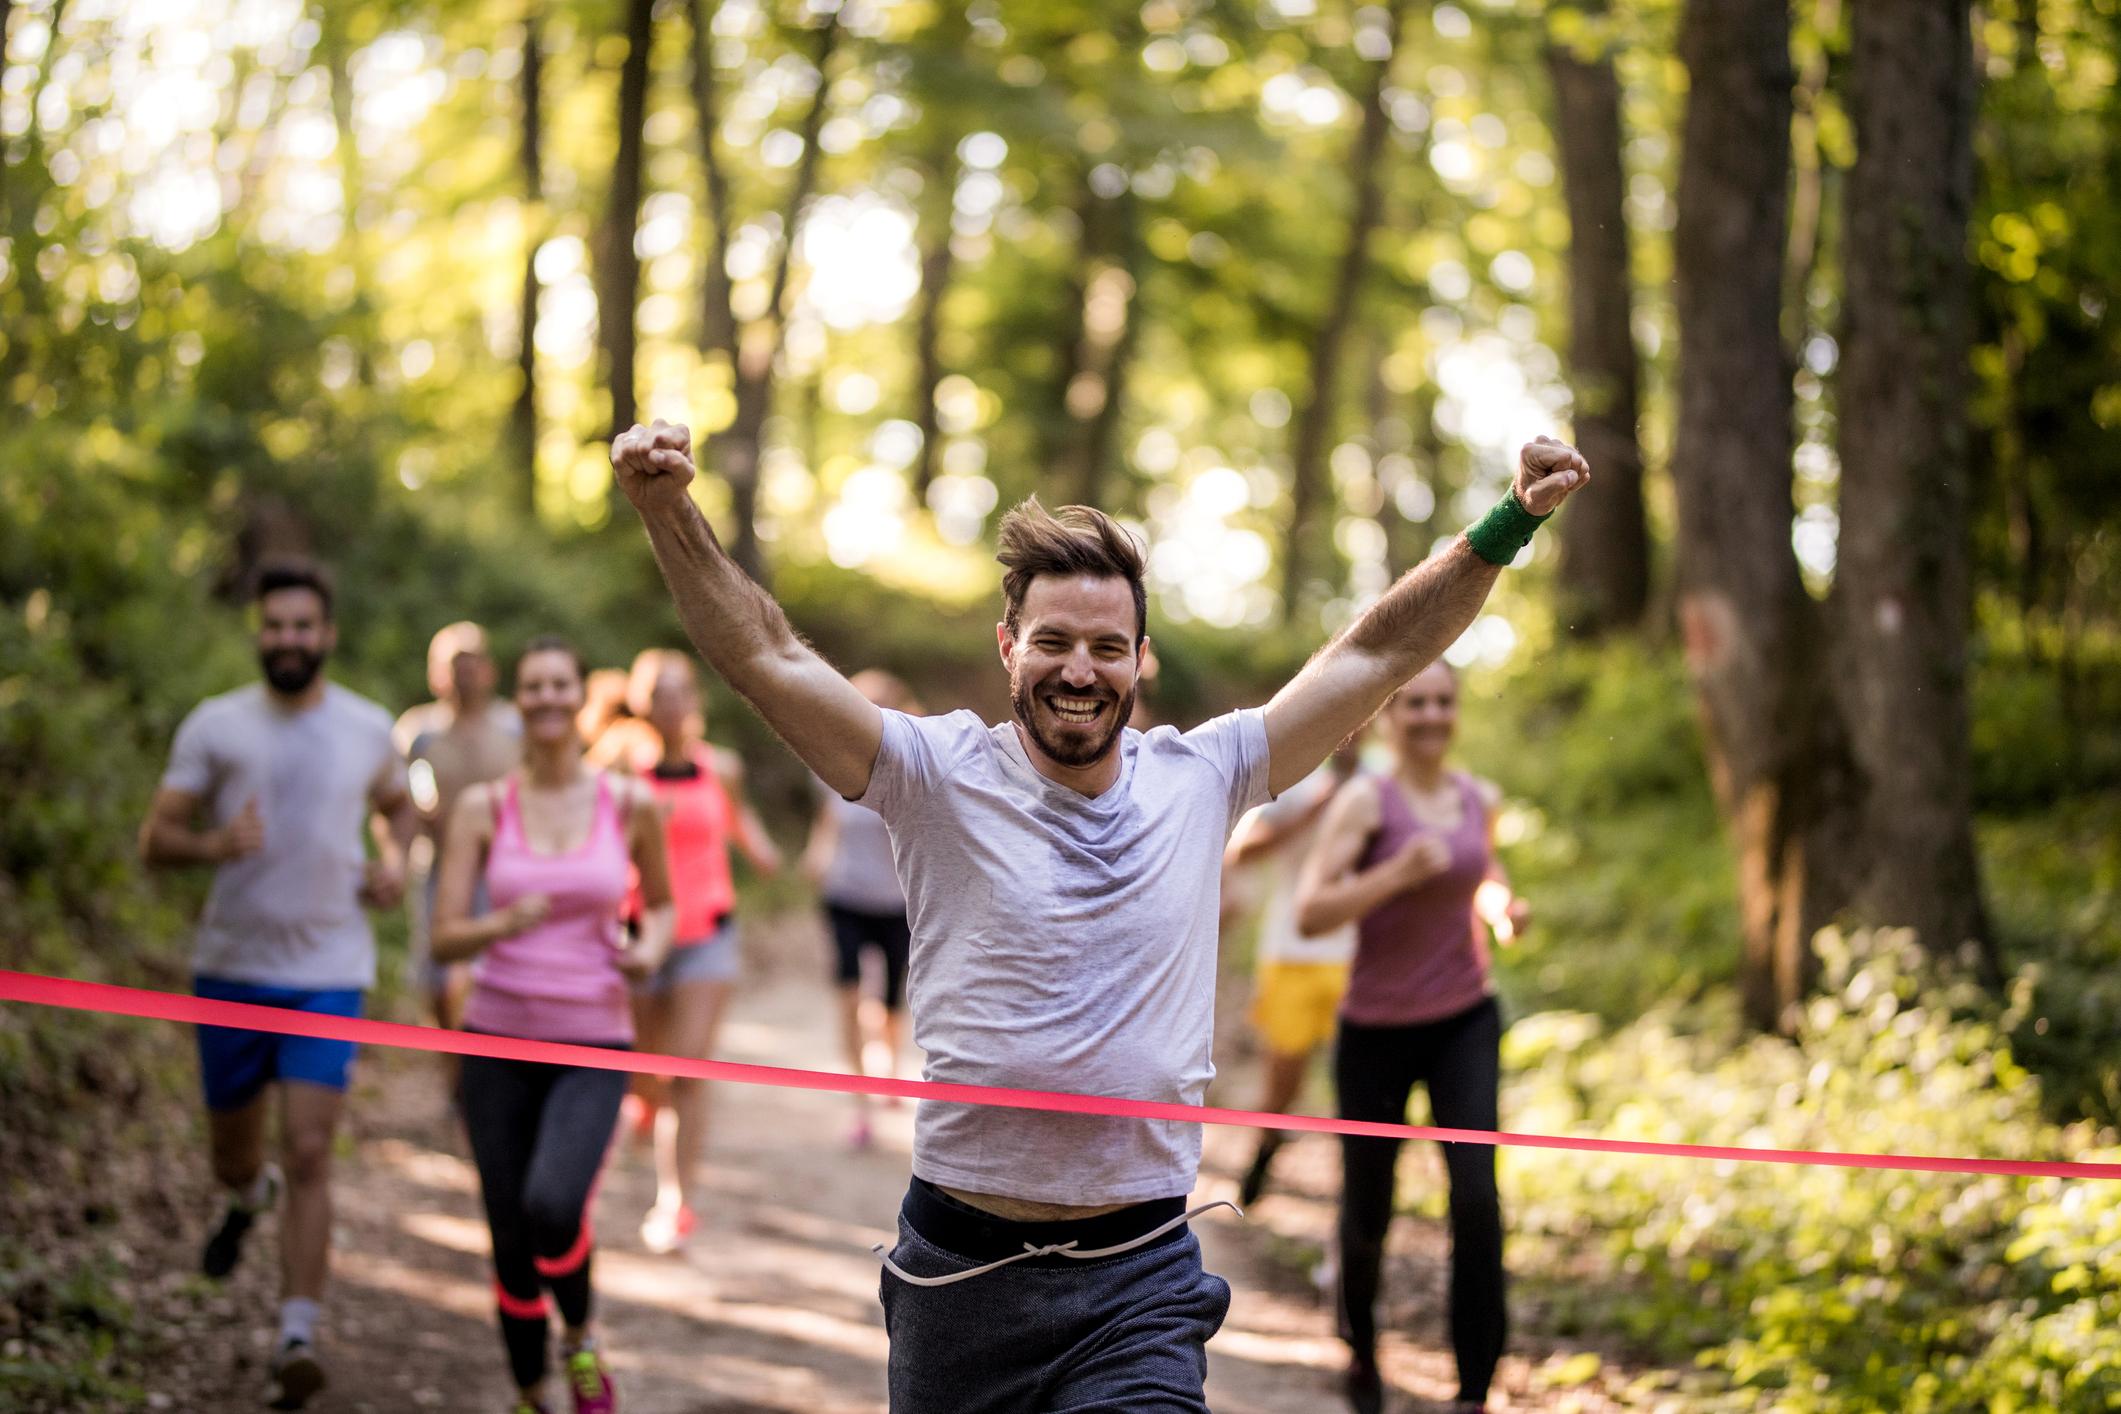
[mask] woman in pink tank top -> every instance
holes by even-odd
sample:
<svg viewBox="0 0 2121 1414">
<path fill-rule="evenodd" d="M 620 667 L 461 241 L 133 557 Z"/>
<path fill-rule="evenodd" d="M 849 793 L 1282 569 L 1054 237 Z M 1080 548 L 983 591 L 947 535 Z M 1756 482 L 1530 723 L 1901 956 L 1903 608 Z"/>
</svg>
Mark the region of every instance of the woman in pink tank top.
<svg viewBox="0 0 2121 1414">
<path fill-rule="evenodd" d="M 660 813 L 645 786 L 588 768 L 574 722 L 583 702 L 583 665 L 565 641 L 541 637 L 527 646 L 517 668 L 516 703 L 523 721 L 523 767 L 498 781 L 470 788 L 458 800 L 445 836 L 433 934 L 434 955 L 443 962 L 475 958 L 465 1029 L 531 1039 L 630 1048 L 634 1037 L 629 981 L 653 973 L 669 948 L 674 915 Z M 575 1414 L 611 1414 L 615 1394 L 591 1333 L 591 1204 L 627 1083 L 624 1072 L 467 1056 L 461 1066 L 460 1101 L 491 1229 L 500 1330 L 518 1392 L 517 1414 L 554 1414 L 543 1398 L 548 1369 L 548 1290 L 562 1317 L 564 1374 Z M 619 921 L 633 871 L 638 871 L 643 909 L 630 939 Z M 482 874 L 492 911 L 472 917 L 473 882 Z"/>
<path fill-rule="evenodd" d="M 1298 884 L 1297 926 L 1313 936 L 1354 921 L 1359 939 L 1343 1006 L 1334 1063 L 1341 1113 L 1347 1118 L 1403 1123 L 1414 1083 L 1425 1083 L 1438 1126 L 1496 1130 L 1501 1016 L 1493 992 L 1486 936 L 1491 926 L 1504 942 L 1523 929 L 1528 910 L 1511 895 L 1492 846 L 1493 787 L 1447 765 L 1457 712 L 1457 675 L 1440 661 L 1404 685 L 1380 713 L 1381 737 L 1395 756 L 1392 773 L 1355 776 L 1336 795 Z M 1501 1221 L 1491 1146 L 1446 1144 L 1453 1240 L 1450 1309 L 1463 1408 L 1483 1405 L 1506 1333 Z M 1340 1326 L 1352 1352 L 1346 1391 L 1357 1412 L 1383 1408 L 1383 1385 L 1376 1361 L 1375 1309 L 1385 1239 L 1393 1208 L 1398 1140 L 1343 1138 L 1344 1187 L 1340 1224 Z"/>
<path fill-rule="evenodd" d="M 741 760 L 706 741 L 704 704 L 689 654 L 651 648 L 638 655 L 629 675 L 628 703 L 636 729 L 614 735 L 592 752 L 642 780 L 654 794 L 663 821 L 676 911 L 673 946 L 659 969 L 634 987 L 634 1012 L 643 1046 L 657 1053 L 704 1059 L 712 1054 L 739 968 L 731 847 L 740 850 L 759 875 L 772 876 L 780 866 L 780 854 L 744 796 Z M 675 1251 L 688 1240 L 696 1225 L 694 1203 L 706 1149 L 709 1093 L 705 1080 L 640 1076 L 627 1103 L 635 1133 L 646 1131 L 653 1144 L 658 1196 L 640 1226 L 643 1244 L 660 1255 Z"/>
</svg>

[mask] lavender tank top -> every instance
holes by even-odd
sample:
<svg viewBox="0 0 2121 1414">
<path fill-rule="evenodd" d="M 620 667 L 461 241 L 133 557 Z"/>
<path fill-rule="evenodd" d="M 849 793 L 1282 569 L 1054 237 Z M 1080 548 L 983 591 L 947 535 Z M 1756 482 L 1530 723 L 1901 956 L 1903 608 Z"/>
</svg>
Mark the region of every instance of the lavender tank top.
<svg viewBox="0 0 2121 1414">
<path fill-rule="evenodd" d="M 1357 949 L 1341 1010 L 1344 1019 L 1362 1025 L 1409 1025 L 1444 1019 L 1469 1009 L 1492 993 L 1486 932 L 1473 911 L 1474 893 L 1487 874 L 1491 860 L 1485 807 L 1469 776 L 1453 773 L 1462 801 L 1461 822 L 1443 836 L 1451 853 L 1447 868 L 1418 887 L 1395 895 L 1359 921 Z M 1396 780 L 1376 778 L 1382 820 L 1359 864 L 1364 869 L 1398 853 L 1414 836 L 1440 833 L 1417 820 Z"/>
<path fill-rule="evenodd" d="M 484 874 L 491 905 L 499 910 L 526 896 L 543 893 L 550 899 L 550 911 L 536 927 L 491 945 L 473 966 L 474 986 L 464 1014 L 468 1029 L 529 1039 L 630 1044 L 634 1034 L 627 981 L 615 962 L 621 942 L 620 913 L 628 892 L 630 857 L 627 839 L 608 780 L 599 775 L 592 827 L 585 843 L 564 854 L 545 854 L 531 848 L 523 832 L 516 775 L 504 780 Z"/>
</svg>

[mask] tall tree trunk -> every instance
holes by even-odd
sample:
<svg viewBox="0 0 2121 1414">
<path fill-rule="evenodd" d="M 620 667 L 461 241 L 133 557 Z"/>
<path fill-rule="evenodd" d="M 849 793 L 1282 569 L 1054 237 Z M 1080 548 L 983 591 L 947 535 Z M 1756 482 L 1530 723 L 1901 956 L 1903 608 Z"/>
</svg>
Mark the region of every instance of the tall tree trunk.
<svg viewBox="0 0 2121 1414">
<path fill-rule="evenodd" d="M 1692 94 L 1685 113 L 1675 249 L 1679 411 L 1672 467 L 1678 506 L 1680 615 L 1716 794 L 1737 855 L 1743 940 L 1742 981 L 1746 1016 L 1759 1027 L 1780 1026 L 1808 983 L 1811 933 L 1831 913 L 1839 885 L 1830 796 L 1837 777 L 1826 768 L 1831 735 L 1816 644 L 1819 618 L 1803 590 L 1790 542 L 1792 514 L 1792 393 L 1780 327 L 1792 88 L 1786 0 L 1688 0 L 1680 43 Z"/>
<path fill-rule="evenodd" d="M 1310 567 L 1314 526 L 1323 492 L 1329 444 L 1336 420 L 1338 386 L 1345 344 L 1368 263 L 1370 237 L 1383 212 L 1382 167 L 1390 130 L 1384 95 L 1399 46 L 1407 0 L 1394 0 L 1387 12 L 1387 53 L 1372 63 L 1367 85 L 1361 97 L 1361 124 L 1350 160 L 1354 199 L 1329 302 L 1312 345 L 1308 397 L 1297 418 L 1291 453 L 1291 511 L 1283 552 L 1282 600 L 1285 617 L 1295 614 Z"/>
<path fill-rule="evenodd" d="M 1574 428 L 1578 445 L 1597 475 L 1562 520 L 1559 571 L 1566 631 L 1581 639 L 1638 625 L 1649 597 L 1649 549 L 1642 488 L 1642 455 L 1638 434 L 1638 359 L 1634 343 L 1630 254 L 1625 217 L 1620 86 L 1610 52 L 1589 59 L 1558 43 L 1546 51 L 1555 100 L 1555 133 L 1571 230 L 1569 257 L 1570 322 L 1569 369 L 1575 403 Z"/>
<path fill-rule="evenodd" d="M 1095 202 L 1090 215 L 1101 226 L 1093 241 L 1087 231 L 1084 244 L 1099 254 L 1085 264 L 1086 275 L 1080 308 L 1079 341 L 1072 363 L 1074 370 L 1065 393 L 1065 407 L 1073 425 L 1068 456 L 1073 465 L 1071 501 L 1080 505 L 1101 505 L 1124 398 L 1126 376 L 1138 325 L 1138 215 L 1132 191 L 1122 191 L 1116 198 Z"/>
<path fill-rule="evenodd" d="M 1847 184 L 1844 328 L 1840 374 L 1841 521 L 1834 596 L 1844 652 L 1839 666 L 1854 750 L 1865 781 L 1871 865 L 1859 902 L 1870 919 L 1916 928 L 1929 946 L 1947 951 L 1973 938 L 1990 945 L 1972 840 L 1966 658 L 1970 611 L 1968 426 L 1965 409 L 1973 282 L 1965 251 L 1974 180 L 1972 141 L 1975 89 L 1968 9 L 1962 0 L 1862 0 L 1853 13 L 1850 104 L 1858 152 Z"/>
<path fill-rule="evenodd" d="M 717 465 L 730 485 L 735 531 L 729 551 L 738 564 L 763 584 L 767 575 L 756 531 L 756 509 L 765 426 L 772 411 L 776 368 L 785 333 L 785 300 L 803 219 L 814 189 L 820 152 L 818 138 L 829 101 L 832 62 L 840 35 L 838 9 L 826 15 L 817 37 L 816 68 L 819 81 L 800 126 L 802 149 L 782 212 L 782 236 L 763 318 L 738 335 L 734 370 L 736 411 L 732 424 L 716 439 Z"/>
<path fill-rule="evenodd" d="M 941 133 L 926 167 L 919 235 L 921 280 L 916 322 L 914 420 L 922 435 L 913 472 L 913 492 L 915 501 L 924 505 L 940 461 L 940 424 L 935 394 L 945 374 L 940 351 L 942 310 L 953 269 L 954 198 L 959 166 L 951 133 Z"/>
<path fill-rule="evenodd" d="M 733 215 L 730 181 L 719 151 L 719 92 L 713 57 L 713 22 L 720 0 L 693 0 L 691 12 L 693 44 L 692 88 L 705 178 L 707 249 L 704 256 L 699 347 L 704 355 L 719 353 L 727 359 L 733 376 L 737 357 L 737 326 L 732 307 L 732 286 L 727 270 Z"/>
<path fill-rule="evenodd" d="M 524 15 L 524 49 L 520 79 L 521 125 L 520 159 L 524 186 L 524 252 L 518 360 L 519 385 L 510 420 L 511 440 L 521 481 L 521 503 L 526 513 L 535 516 L 537 500 L 537 401 L 535 332 L 539 314 L 541 289 L 535 261 L 544 233 L 541 138 L 542 118 L 542 57 L 538 0 L 530 0 Z"/>
<path fill-rule="evenodd" d="M 644 135 L 653 33 L 653 0 L 627 0 L 627 51 L 620 68 L 617 110 L 617 147 L 605 217 L 598 239 L 597 282 L 599 334 L 611 402 L 611 438 L 637 422 L 636 362 L 637 342 L 636 316 L 641 268 L 635 245 L 643 189 Z"/>
</svg>

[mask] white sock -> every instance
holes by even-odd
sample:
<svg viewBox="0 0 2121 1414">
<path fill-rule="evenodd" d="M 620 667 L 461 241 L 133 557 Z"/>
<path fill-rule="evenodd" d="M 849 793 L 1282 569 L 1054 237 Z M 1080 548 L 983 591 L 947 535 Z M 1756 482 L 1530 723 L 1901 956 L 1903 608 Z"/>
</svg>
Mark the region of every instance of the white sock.
<svg viewBox="0 0 2121 1414">
<path fill-rule="evenodd" d="M 311 1298 L 289 1297 L 282 1302 L 280 1316 L 280 1342 L 283 1346 L 290 1342 L 313 1343 L 314 1329 L 320 1310 L 319 1303 Z"/>
<path fill-rule="evenodd" d="M 275 1167 L 269 1162 L 262 1165 L 253 1179 L 246 1187 L 234 1190 L 233 1201 L 239 1208 L 252 1213 L 260 1212 L 268 1207 L 274 1195 Z"/>
</svg>

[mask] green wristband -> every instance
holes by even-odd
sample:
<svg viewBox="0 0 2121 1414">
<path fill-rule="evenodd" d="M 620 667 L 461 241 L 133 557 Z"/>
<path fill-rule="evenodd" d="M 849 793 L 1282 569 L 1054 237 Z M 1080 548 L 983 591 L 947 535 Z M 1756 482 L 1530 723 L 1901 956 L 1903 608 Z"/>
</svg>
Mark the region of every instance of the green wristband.
<svg viewBox="0 0 2121 1414">
<path fill-rule="evenodd" d="M 1523 506 L 1512 489 L 1477 523 L 1465 531 L 1465 537 L 1473 551 L 1490 564 L 1507 567 L 1532 539 L 1535 532 L 1551 515 L 1534 515 Z"/>
</svg>

